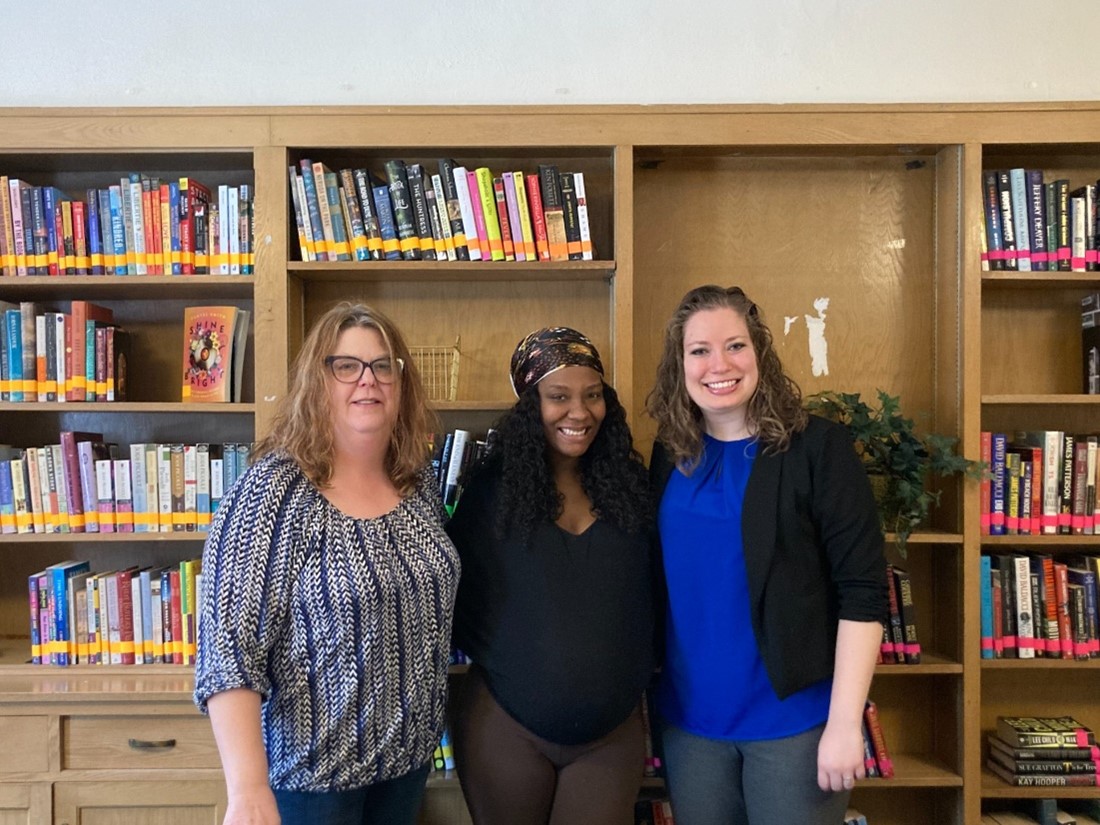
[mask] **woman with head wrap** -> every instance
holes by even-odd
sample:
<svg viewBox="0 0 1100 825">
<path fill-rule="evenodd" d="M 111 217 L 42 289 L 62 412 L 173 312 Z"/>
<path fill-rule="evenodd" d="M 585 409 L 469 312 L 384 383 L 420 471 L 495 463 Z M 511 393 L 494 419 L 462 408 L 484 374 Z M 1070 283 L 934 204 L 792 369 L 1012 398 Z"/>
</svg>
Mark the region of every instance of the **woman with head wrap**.
<svg viewBox="0 0 1100 825">
<path fill-rule="evenodd" d="M 654 669 L 657 605 L 655 532 L 647 474 L 633 445 L 623 406 L 606 382 L 599 354 L 587 338 L 573 329 L 560 327 L 535 330 L 519 343 L 511 359 L 511 378 L 518 400 L 496 425 L 487 458 L 475 468 L 448 528 L 464 566 L 456 606 L 454 640 L 474 661 L 457 697 L 454 721 L 455 758 L 466 798 L 475 825 L 541 825 L 563 823 L 630 825 L 643 770 L 644 744 L 639 699 Z"/>
</svg>

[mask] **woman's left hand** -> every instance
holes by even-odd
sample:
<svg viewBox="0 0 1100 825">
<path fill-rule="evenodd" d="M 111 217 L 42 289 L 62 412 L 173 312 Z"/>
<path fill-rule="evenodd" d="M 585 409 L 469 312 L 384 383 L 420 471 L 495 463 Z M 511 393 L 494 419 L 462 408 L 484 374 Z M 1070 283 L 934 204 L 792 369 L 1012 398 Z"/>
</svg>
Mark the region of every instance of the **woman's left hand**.
<svg viewBox="0 0 1100 825">
<path fill-rule="evenodd" d="M 854 786 L 856 780 L 865 777 L 864 753 L 862 724 L 835 724 L 829 721 L 826 725 L 818 746 L 818 786 L 825 791 L 850 791 Z"/>
</svg>

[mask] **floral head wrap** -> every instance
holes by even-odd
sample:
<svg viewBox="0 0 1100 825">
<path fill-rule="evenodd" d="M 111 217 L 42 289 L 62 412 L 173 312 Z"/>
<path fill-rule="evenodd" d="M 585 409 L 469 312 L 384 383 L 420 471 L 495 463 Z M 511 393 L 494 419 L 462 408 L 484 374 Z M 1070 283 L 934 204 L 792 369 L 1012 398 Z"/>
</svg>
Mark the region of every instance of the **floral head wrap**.
<svg viewBox="0 0 1100 825">
<path fill-rule="evenodd" d="M 604 370 L 598 351 L 588 338 L 576 330 L 566 327 L 547 327 L 529 333 L 517 345 L 511 359 L 510 376 L 514 392 L 519 396 L 551 373 L 568 366 L 587 366 L 604 376 Z"/>
</svg>

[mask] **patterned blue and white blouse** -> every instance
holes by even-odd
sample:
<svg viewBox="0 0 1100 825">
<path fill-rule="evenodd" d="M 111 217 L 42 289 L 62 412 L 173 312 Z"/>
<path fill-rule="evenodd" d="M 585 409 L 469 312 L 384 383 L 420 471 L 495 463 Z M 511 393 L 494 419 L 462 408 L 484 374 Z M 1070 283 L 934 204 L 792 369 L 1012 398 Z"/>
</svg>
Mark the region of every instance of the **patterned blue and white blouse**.
<svg viewBox="0 0 1100 825">
<path fill-rule="evenodd" d="M 388 513 L 370 520 L 348 517 L 331 504 L 286 455 L 267 455 L 249 468 L 220 504 L 205 545 L 194 699 L 204 713 L 210 695 L 234 688 L 247 688 L 262 694 L 262 728 L 273 789 L 309 791 L 349 790 L 396 777 L 427 764 L 439 740 L 443 725 L 453 604 L 459 576 L 458 556 L 442 528 L 443 512 L 435 482 L 425 472 L 415 492 Z"/>
</svg>

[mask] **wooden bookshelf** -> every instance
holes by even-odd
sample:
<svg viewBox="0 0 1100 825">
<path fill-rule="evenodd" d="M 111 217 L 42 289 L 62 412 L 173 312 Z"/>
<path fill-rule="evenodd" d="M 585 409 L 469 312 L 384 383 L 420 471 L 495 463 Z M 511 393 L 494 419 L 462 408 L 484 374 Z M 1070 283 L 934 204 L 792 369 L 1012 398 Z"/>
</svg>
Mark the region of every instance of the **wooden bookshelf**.
<svg viewBox="0 0 1100 825">
<path fill-rule="evenodd" d="M 49 443 L 60 429 L 98 430 L 115 440 L 251 441 L 266 430 L 306 327 L 334 300 L 363 298 L 393 315 L 414 346 L 462 344 L 457 399 L 436 404 L 446 424 L 483 431 L 511 401 L 506 362 L 516 341 L 535 326 L 568 323 L 595 340 L 630 416 L 638 447 L 647 455 L 655 430 L 643 413 L 667 317 L 684 291 L 701 283 L 740 284 L 762 308 L 780 356 L 807 394 L 827 389 L 897 394 L 923 427 L 959 436 L 964 454 L 976 459 L 982 429 L 1094 429 L 1099 401 L 1079 393 L 1080 351 L 1075 302 L 1100 284 L 1094 273 L 992 273 L 979 268 L 982 169 L 1027 165 L 1083 182 L 1100 178 L 1100 103 L 942 105 L 91 109 L 0 109 L 0 172 L 76 193 L 132 170 L 254 186 L 255 276 L 114 276 L 0 278 L 0 299 L 58 305 L 77 298 L 108 303 L 135 334 L 133 362 L 140 371 L 132 401 L 124 404 L 0 404 L 0 440 L 20 446 Z M 984 800 L 1027 799 L 1036 792 L 1007 786 L 985 775 L 983 738 L 999 713 L 1070 712 L 1099 729 L 1100 667 L 980 661 L 978 557 L 985 546 L 1043 547 L 1044 552 L 1089 552 L 1096 539 L 1040 537 L 1012 542 L 980 537 L 976 483 L 948 486 L 928 528 L 910 537 L 904 565 L 913 579 L 924 663 L 879 667 L 872 690 L 897 767 L 895 780 L 860 782 L 852 801 L 876 823 L 978 825 Z M 104 805 L 123 804 L 127 822 L 153 821 L 149 807 L 193 802 L 209 820 L 224 811 L 224 788 L 206 739 L 172 773 L 171 793 L 153 770 L 69 768 L 68 754 L 89 744 L 78 719 L 109 715 L 122 731 L 161 714 L 191 740 L 195 720 L 188 668 L 35 668 L 20 661 L 26 646 L 26 575 L 65 557 L 91 558 L 95 569 L 176 561 L 196 553 L 198 538 L 116 536 L 0 538 L 0 741 L 38 742 L 17 760 L 0 755 L 0 802 L 36 821 L 74 821 Z M 464 163 L 530 170 L 543 161 L 585 171 L 597 261 L 553 263 L 305 263 L 299 260 L 286 167 L 303 159 L 376 168 L 390 156 L 425 163 L 446 155 Z M 178 403 L 182 307 L 198 303 L 235 303 L 253 312 L 244 404 L 198 406 Z M 433 825 L 468 822 L 457 783 L 442 777 L 430 785 L 421 821 Z M 824 313 L 829 373 L 811 362 L 806 319 Z M 1075 789 L 1065 796 L 1097 796 L 1097 789 Z"/>
</svg>

